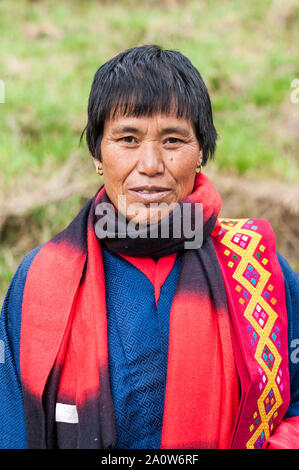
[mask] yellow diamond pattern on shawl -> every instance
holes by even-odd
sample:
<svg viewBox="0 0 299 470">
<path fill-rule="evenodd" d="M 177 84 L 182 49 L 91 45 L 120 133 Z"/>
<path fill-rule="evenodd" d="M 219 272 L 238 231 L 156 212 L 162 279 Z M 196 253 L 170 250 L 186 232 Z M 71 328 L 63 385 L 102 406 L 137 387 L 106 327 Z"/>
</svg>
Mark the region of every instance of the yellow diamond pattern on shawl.
<svg viewBox="0 0 299 470">
<path fill-rule="evenodd" d="M 245 228 L 241 228 L 251 219 L 220 219 L 221 226 L 227 231 L 224 235 L 221 241 L 226 247 L 240 256 L 240 263 L 234 263 L 235 269 L 231 271 L 232 277 L 251 294 L 251 298 L 248 303 L 244 312 L 244 316 L 254 328 L 258 334 L 259 338 L 254 357 L 268 379 L 267 383 L 257 401 L 257 406 L 261 418 L 260 423 L 251 437 L 246 444 L 246 447 L 254 449 L 254 445 L 262 433 L 264 433 L 266 441 L 269 437 L 272 424 L 269 423 L 272 417 L 276 418 L 277 414 L 276 411 L 282 403 L 282 398 L 276 382 L 276 378 L 281 361 L 281 357 L 276 347 L 270 339 L 270 334 L 277 318 L 277 315 L 273 308 L 268 304 L 262 295 L 263 290 L 268 283 L 271 273 L 266 270 L 265 266 L 268 262 L 267 258 L 262 259 L 262 264 L 253 256 L 258 246 L 260 252 L 265 252 L 267 247 L 263 244 L 259 245 L 261 241 L 262 237 L 257 231 Z M 266 324 L 263 329 L 253 316 L 254 309 L 258 303 L 268 315 L 268 319 Z M 249 263 L 257 271 L 260 276 L 258 283 L 255 287 L 243 275 L 247 267 Z M 251 239 L 248 245 L 245 249 L 232 242 L 236 234 L 248 235 Z M 265 347 L 269 348 L 274 358 L 274 363 L 271 369 L 267 365 L 262 358 L 263 352 Z M 271 389 L 273 390 L 275 401 L 274 405 L 267 414 L 264 404 L 266 398 Z M 274 308 L 275 302 L 272 302 Z"/>
</svg>

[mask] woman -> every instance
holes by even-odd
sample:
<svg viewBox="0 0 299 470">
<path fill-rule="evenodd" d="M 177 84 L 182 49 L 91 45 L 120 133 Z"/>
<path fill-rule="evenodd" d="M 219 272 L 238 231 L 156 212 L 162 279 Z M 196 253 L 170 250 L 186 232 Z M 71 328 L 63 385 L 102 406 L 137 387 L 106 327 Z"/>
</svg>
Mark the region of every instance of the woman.
<svg viewBox="0 0 299 470">
<path fill-rule="evenodd" d="M 222 200 L 211 182 L 200 170 L 214 154 L 217 135 L 213 122 L 209 95 L 201 76 L 188 59 L 178 52 L 162 50 L 157 46 L 143 46 L 124 51 L 106 63 L 96 72 L 90 93 L 86 131 L 87 142 L 98 174 L 103 175 L 104 184 L 65 230 L 27 255 L 16 272 L 5 299 L 1 317 L 1 337 L 5 344 L 5 361 L 0 367 L 1 408 L 0 447 L 16 448 L 299 448 L 299 362 L 291 360 L 293 339 L 299 336 L 299 280 L 282 257 L 276 254 L 273 231 L 267 221 L 248 219 L 219 219 Z"/>
</svg>

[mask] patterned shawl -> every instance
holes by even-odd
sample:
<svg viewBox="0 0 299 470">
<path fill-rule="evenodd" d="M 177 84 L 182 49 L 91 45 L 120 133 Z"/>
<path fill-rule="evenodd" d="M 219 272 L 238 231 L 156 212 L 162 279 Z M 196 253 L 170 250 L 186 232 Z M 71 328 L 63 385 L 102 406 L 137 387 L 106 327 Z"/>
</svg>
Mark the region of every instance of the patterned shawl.
<svg viewBox="0 0 299 470">
<path fill-rule="evenodd" d="M 23 301 L 20 361 L 28 444 L 28 448 L 114 448 L 116 440 L 114 413 L 109 381 L 105 281 L 103 268 L 101 243 L 114 252 L 137 256 L 162 256 L 182 251 L 181 269 L 170 314 L 168 364 L 161 444 L 161 448 L 224 448 L 229 446 L 237 406 L 238 384 L 230 335 L 230 323 L 224 285 L 217 256 L 210 235 L 221 230 L 217 219 L 221 206 L 220 196 L 209 179 L 202 173 L 196 176 L 194 190 L 178 207 L 182 209 L 184 202 L 191 203 L 193 223 L 198 203 L 202 203 L 203 231 L 203 242 L 200 248 L 185 249 L 185 236 L 153 239 L 143 237 L 135 238 L 104 237 L 100 241 L 95 232 L 95 224 L 102 218 L 94 212 L 98 204 L 109 201 L 103 185 L 64 231 L 59 233 L 41 248 L 30 267 L 25 286 Z M 70 417 L 66 425 L 59 418 L 62 404 Z M 120 227 L 114 227 L 117 234 Z"/>
</svg>

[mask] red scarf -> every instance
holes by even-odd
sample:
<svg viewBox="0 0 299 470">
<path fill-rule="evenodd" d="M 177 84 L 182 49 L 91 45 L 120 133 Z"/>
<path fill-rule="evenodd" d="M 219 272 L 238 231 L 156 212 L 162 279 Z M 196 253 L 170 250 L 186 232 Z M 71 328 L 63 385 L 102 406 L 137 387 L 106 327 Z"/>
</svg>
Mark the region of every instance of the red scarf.
<svg viewBox="0 0 299 470">
<path fill-rule="evenodd" d="M 221 206 L 220 196 L 208 178 L 202 174 L 196 177 L 193 193 L 184 201 L 203 203 L 204 240 L 201 248 L 184 250 L 184 238 L 152 240 L 112 239 L 99 242 L 94 229 L 96 204 L 107 201 L 105 187 L 101 188 L 65 230 L 57 235 L 40 249 L 31 266 L 27 277 L 23 299 L 20 360 L 28 443 L 28 448 L 54 448 L 60 446 L 82 448 L 113 448 L 115 444 L 115 421 L 109 381 L 105 284 L 101 247 L 104 242 L 110 250 L 138 256 L 164 256 L 183 249 L 181 270 L 170 314 L 168 364 L 161 448 L 225 448 L 229 446 L 239 400 L 239 390 L 230 335 L 230 323 L 225 290 L 217 256 L 210 235 L 220 230 L 217 219 Z M 65 441 L 61 444 L 65 430 L 63 424 L 55 421 L 56 403 L 67 405 L 71 416 Z"/>
</svg>

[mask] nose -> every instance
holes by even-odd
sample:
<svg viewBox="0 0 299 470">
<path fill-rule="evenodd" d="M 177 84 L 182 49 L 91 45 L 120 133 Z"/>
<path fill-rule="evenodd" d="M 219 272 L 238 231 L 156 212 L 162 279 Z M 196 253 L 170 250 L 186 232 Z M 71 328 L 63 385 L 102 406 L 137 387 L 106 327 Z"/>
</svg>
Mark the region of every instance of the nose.
<svg viewBox="0 0 299 470">
<path fill-rule="evenodd" d="M 164 174 L 164 164 L 162 155 L 158 145 L 156 142 L 146 142 L 140 149 L 140 154 L 138 160 L 137 168 L 140 173 L 145 174 L 149 176 L 154 176 L 158 174 Z"/>
</svg>

